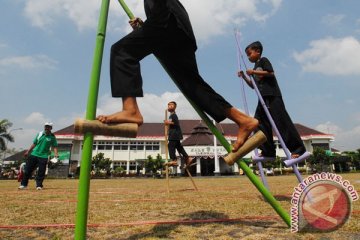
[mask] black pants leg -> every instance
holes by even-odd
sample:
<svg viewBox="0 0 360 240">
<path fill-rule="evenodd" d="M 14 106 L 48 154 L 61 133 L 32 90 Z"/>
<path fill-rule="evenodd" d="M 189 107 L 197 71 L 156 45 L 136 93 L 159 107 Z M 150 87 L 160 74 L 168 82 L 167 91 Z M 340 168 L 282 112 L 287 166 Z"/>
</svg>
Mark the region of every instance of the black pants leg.
<svg viewBox="0 0 360 240">
<path fill-rule="evenodd" d="M 196 61 L 195 54 L 189 47 L 184 47 L 183 49 L 179 48 L 172 50 L 169 49 L 156 54 L 162 63 L 164 67 L 170 75 L 184 95 L 191 101 L 195 103 L 199 108 L 207 113 L 218 122 L 220 122 L 226 118 L 224 111 L 232 106 L 221 96 L 212 89 L 202 78 L 199 74 Z"/>
<path fill-rule="evenodd" d="M 270 101 L 270 112 L 279 131 L 287 147 L 291 153 L 302 154 L 306 151 L 305 147 L 302 140 L 291 119 L 285 107 L 282 97 L 275 97 L 273 101 Z"/>
<path fill-rule="evenodd" d="M 27 160 L 26 163 L 25 168 L 25 172 L 22 180 L 21 183 L 22 186 L 27 186 L 30 178 L 31 178 L 32 172 L 37 168 L 38 164 L 38 158 L 34 156 L 30 155 Z"/>
<path fill-rule="evenodd" d="M 38 172 L 36 176 L 36 187 L 43 187 L 43 181 L 45 177 L 46 168 L 48 160 L 47 158 L 38 158 L 38 168 L 39 166 Z"/>
<path fill-rule="evenodd" d="M 188 157 L 188 154 L 186 152 L 184 148 L 180 142 L 181 141 L 177 141 L 176 148 L 176 149 L 181 157 L 185 159 L 189 158 Z"/>
<path fill-rule="evenodd" d="M 176 160 L 176 154 L 175 150 L 177 150 L 180 156 L 187 160 L 188 156 L 188 155 L 185 150 L 180 141 L 181 140 L 169 140 L 168 144 L 169 154 L 171 160 Z"/>
<path fill-rule="evenodd" d="M 142 27 L 132 32 L 113 45 L 111 49 L 110 65 L 111 85 L 113 97 L 143 97 L 142 80 L 139 61 L 148 55 L 152 53 L 160 60 L 163 66 L 171 76 L 184 95 L 212 117 L 218 122 L 226 119 L 225 110 L 232 106 L 221 96 L 214 91 L 199 75 L 193 46 L 183 31 L 176 26 L 176 23 L 170 23 L 167 28 L 156 27 L 146 24 Z"/>
<path fill-rule="evenodd" d="M 171 160 L 176 160 L 176 141 L 173 141 L 169 140 L 168 143 L 169 156 Z"/>
<path fill-rule="evenodd" d="M 272 127 L 263 107 L 259 101 L 258 103 L 255 114 L 255 118 L 259 120 L 259 128 L 265 135 L 267 139 L 267 141 L 259 147 L 262 151 L 262 155 L 268 157 L 275 157 L 276 155 L 276 147 L 273 140 L 273 134 Z M 268 106 L 268 103 L 265 104 Z"/>
<path fill-rule="evenodd" d="M 306 151 L 303 142 L 292 121 L 289 115 L 286 110 L 282 97 L 264 97 L 264 101 L 265 101 L 268 107 L 269 111 L 280 134 L 283 139 L 286 146 L 291 153 L 302 154 Z M 261 114 L 259 109 L 260 123 L 260 128 L 266 130 L 266 136 L 270 135 L 270 128 L 271 130 L 271 137 L 272 135 L 272 129 L 269 121 L 267 117 L 263 111 Z M 272 147 L 268 140 L 263 146 L 264 146 L 265 151 L 272 151 L 273 145 Z M 258 105 L 257 112 L 258 114 L 258 110 L 261 106 Z"/>
</svg>

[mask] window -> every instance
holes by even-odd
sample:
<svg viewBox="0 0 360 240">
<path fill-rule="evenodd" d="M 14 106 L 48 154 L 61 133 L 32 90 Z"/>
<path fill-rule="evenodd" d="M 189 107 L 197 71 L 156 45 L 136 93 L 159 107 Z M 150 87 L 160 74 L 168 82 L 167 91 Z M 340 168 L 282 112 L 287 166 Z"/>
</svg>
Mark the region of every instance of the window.
<svg viewBox="0 0 360 240">
<path fill-rule="evenodd" d="M 140 142 L 132 141 L 130 143 L 130 150 L 135 150 L 133 151 L 140 150 L 144 150 L 144 142 Z"/>
<path fill-rule="evenodd" d="M 117 161 L 113 161 L 113 168 L 115 169 L 117 167 L 123 167 L 121 168 L 126 169 L 127 165 L 127 162 L 126 161 L 122 161 L 116 160 Z"/>
<path fill-rule="evenodd" d="M 312 143 L 312 147 L 315 149 L 316 148 L 320 148 L 326 150 L 330 150 L 329 143 Z"/>
<path fill-rule="evenodd" d="M 114 143 L 114 150 L 122 150 L 124 151 L 129 149 L 129 143 L 128 141 L 124 142 L 117 141 L 115 142 Z"/>
<path fill-rule="evenodd" d="M 129 162 L 129 170 L 136 170 L 136 162 Z"/>
<path fill-rule="evenodd" d="M 112 150 L 112 142 L 106 141 L 98 141 L 97 144 L 97 149 L 100 150 Z"/>
<path fill-rule="evenodd" d="M 145 142 L 146 146 L 145 145 L 145 149 L 151 151 L 155 151 L 160 149 L 160 143 L 158 142 Z"/>
</svg>

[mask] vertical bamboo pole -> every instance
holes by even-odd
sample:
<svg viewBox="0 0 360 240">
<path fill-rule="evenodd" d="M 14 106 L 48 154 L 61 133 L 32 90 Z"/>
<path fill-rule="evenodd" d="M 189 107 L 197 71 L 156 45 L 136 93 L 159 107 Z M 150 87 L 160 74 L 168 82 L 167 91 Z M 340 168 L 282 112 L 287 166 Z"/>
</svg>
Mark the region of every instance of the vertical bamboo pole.
<svg viewBox="0 0 360 240">
<path fill-rule="evenodd" d="M 89 132 L 84 134 L 83 150 L 81 159 L 80 176 L 78 190 L 78 199 L 76 216 L 75 235 L 75 240 L 85 240 L 86 238 L 88 208 L 89 196 L 91 163 L 93 142 L 93 134 Z M 105 37 L 109 5 L 109 0 L 102 0 L 96 40 L 96 44 L 94 52 L 92 70 L 91 74 L 86 113 L 86 120 L 95 120 L 97 103 L 99 83 L 101 70 L 102 59 Z"/>
<path fill-rule="evenodd" d="M 164 129 L 165 135 L 164 133 L 165 141 L 165 157 L 166 155 L 165 163 L 166 167 L 165 169 L 166 173 L 167 187 L 167 193 L 170 194 L 170 189 L 169 172 L 169 168 L 167 162 L 168 164 L 168 125 L 164 123 Z M 165 121 L 166 121 L 168 117 L 167 112 L 167 108 L 165 111 Z"/>
</svg>

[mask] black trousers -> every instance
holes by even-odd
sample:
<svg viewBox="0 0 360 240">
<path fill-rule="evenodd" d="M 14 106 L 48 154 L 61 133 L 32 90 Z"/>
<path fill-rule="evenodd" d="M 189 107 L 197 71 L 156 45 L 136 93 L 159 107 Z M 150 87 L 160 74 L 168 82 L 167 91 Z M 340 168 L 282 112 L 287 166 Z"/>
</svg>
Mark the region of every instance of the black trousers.
<svg viewBox="0 0 360 240">
<path fill-rule="evenodd" d="M 198 71 L 195 54 L 194 45 L 182 30 L 178 28 L 173 17 L 167 27 L 159 27 L 144 23 L 142 27 L 133 31 L 129 34 L 114 44 L 111 49 L 110 64 L 110 70 L 112 97 L 143 97 L 142 80 L 139 61 L 151 54 L 155 55 L 169 74 L 184 95 L 201 109 L 207 113 L 218 122 L 225 120 L 225 109 L 232 107 L 224 98 L 217 93 L 203 80 Z"/>
<path fill-rule="evenodd" d="M 282 97 L 274 96 L 268 96 L 263 98 L 278 130 L 285 143 L 286 147 L 288 148 L 291 153 L 302 154 L 306 151 L 302 140 L 285 108 L 285 105 L 283 101 Z M 258 104 L 255 115 L 255 118 L 259 120 L 259 129 L 263 131 L 266 136 L 268 141 L 259 147 L 262 151 L 262 155 L 265 156 L 274 157 L 276 154 L 275 146 L 273 140 L 273 130 L 269 120 L 260 102 Z"/>
<path fill-rule="evenodd" d="M 22 187 L 23 186 L 27 186 L 33 171 L 38 167 L 38 171 L 36 177 L 35 176 L 36 183 L 36 187 L 43 187 L 43 181 L 45 177 L 46 168 L 48 160 L 48 158 L 42 158 L 31 155 L 30 155 L 26 161 L 25 172 L 24 176 L 21 182 Z"/>
<path fill-rule="evenodd" d="M 188 155 L 183 147 L 180 142 L 180 140 L 169 140 L 168 144 L 169 154 L 171 160 L 176 160 L 176 154 L 175 150 L 177 150 L 181 157 L 185 158 L 184 159 L 188 158 Z"/>
</svg>

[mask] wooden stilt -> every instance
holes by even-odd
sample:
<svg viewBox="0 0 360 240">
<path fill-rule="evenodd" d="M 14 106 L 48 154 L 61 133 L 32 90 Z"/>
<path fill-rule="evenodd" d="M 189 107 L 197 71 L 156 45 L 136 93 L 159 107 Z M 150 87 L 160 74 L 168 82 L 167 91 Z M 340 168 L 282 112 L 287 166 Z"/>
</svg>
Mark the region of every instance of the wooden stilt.
<svg viewBox="0 0 360 240">
<path fill-rule="evenodd" d="M 198 189 L 195 183 L 189 170 L 187 166 L 185 169 L 194 187 L 197 192 L 198 190 Z"/>
<path fill-rule="evenodd" d="M 121 137 L 134 138 L 137 136 L 138 126 L 136 123 L 131 123 L 109 124 L 105 124 L 97 120 L 93 120 L 77 119 L 75 122 L 74 127 L 75 133 L 82 134 L 84 134 L 88 132 L 92 133 L 93 135 L 116 136 Z"/>
<path fill-rule="evenodd" d="M 166 160 L 165 169 L 166 173 L 167 187 L 167 193 L 170 194 L 170 189 L 169 172 L 169 167 L 167 163 L 168 163 L 168 137 L 167 139 L 168 133 L 168 125 L 164 124 L 165 134 L 164 133 L 165 141 L 165 150 Z M 165 111 L 165 121 L 166 121 L 168 117 L 167 112 L 168 112 L 166 108 Z"/>
<path fill-rule="evenodd" d="M 244 156 L 265 142 L 266 142 L 266 138 L 265 134 L 261 131 L 258 131 L 252 136 L 239 148 L 237 152 L 231 152 L 226 156 L 224 158 L 225 162 L 229 165 L 233 165 L 236 161 Z"/>
</svg>

